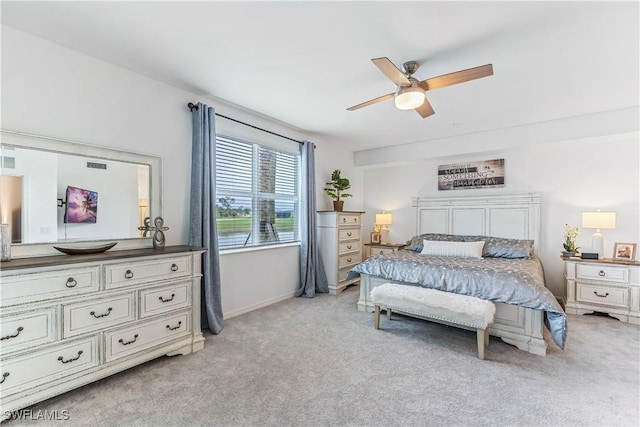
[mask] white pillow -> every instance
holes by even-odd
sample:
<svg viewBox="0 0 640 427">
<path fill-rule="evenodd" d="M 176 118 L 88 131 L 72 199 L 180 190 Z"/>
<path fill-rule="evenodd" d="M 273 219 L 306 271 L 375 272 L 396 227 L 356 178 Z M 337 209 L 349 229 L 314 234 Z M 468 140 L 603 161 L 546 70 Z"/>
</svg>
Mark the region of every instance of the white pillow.
<svg viewBox="0 0 640 427">
<path fill-rule="evenodd" d="M 470 242 L 431 241 L 427 240 L 423 240 L 423 249 L 420 253 L 423 255 L 429 255 L 444 256 L 459 257 L 482 258 L 483 247 L 485 243 L 484 241 Z"/>
</svg>

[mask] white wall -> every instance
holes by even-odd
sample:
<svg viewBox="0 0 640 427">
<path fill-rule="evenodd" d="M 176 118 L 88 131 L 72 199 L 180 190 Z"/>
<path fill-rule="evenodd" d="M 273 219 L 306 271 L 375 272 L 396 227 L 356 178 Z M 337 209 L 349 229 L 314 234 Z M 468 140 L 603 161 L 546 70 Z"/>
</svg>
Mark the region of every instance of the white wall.
<svg viewBox="0 0 640 427">
<path fill-rule="evenodd" d="M 565 293 L 560 253 L 562 249 L 565 223 L 581 226 L 581 212 L 599 209 L 617 211 L 617 226 L 615 230 L 604 230 L 606 255 L 611 258 L 614 241 L 640 242 L 639 193 L 640 189 L 639 161 L 640 157 L 638 133 L 622 136 L 604 136 L 579 140 L 538 144 L 481 154 L 476 153 L 442 159 L 426 159 L 401 166 L 378 167 L 365 170 L 365 211 L 365 232 L 373 228 L 373 214 L 384 209 L 393 213 L 394 219 L 390 235 L 392 241 L 403 242 L 415 234 L 415 216 L 409 198 L 419 195 L 439 195 L 448 196 L 486 194 L 488 198 L 493 193 L 538 192 L 542 194 L 541 224 L 541 256 L 545 269 L 547 285 L 555 295 L 561 296 Z M 505 188 L 495 189 L 437 191 L 437 165 L 495 158 L 505 158 Z M 590 247 L 593 230 L 580 229 L 578 243 L 586 252 Z"/>
<path fill-rule="evenodd" d="M 222 102 L 176 88 L 2 25 L 2 128 L 160 156 L 163 160 L 164 203 L 163 212 L 165 223 L 170 229 L 166 234 L 168 244 L 186 244 L 188 240 L 189 208 L 189 182 L 191 134 L 191 117 L 186 103 L 201 101 L 215 107 L 219 113 L 298 139 L 309 139 L 317 144 L 317 181 L 319 185 L 328 179 L 327 171 L 342 167 L 343 174 L 354 181 L 353 192 L 360 197 L 348 202 L 347 208 L 357 210 L 362 208 L 363 187 L 362 172 L 353 167 L 352 155 L 335 142 L 322 139 Z M 272 249 L 222 255 L 221 261 L 223 310 L 227 317 L 291 296 L 299 284 L 297 269 L 299 253 L 298 247 Z M 224 128 L 224 119 L 218 119 L 218 127 Z M 326 203 L 326 197 L 318 201 Z"/>
</svg>

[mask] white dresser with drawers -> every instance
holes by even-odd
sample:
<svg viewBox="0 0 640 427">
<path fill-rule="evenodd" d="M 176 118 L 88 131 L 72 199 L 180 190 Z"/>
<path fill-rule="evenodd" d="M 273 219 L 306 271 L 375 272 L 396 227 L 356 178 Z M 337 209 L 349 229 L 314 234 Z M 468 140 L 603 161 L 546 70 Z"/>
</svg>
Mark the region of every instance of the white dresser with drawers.
<svg viewBox="0 0 640 427">
<path fill-rule="evenodd" d="M 565 311 L 570 314 L 582 314 L 594 312 L 603 312 L 624 322 L 640 324 L 640 263 L 632 261 L 622 261 L 610 259 L 594 260 L 583 260 L 579 258 L 563 258 L 565 265 L 566 291 L 567 297 Z"/>
<path fill-rule="evenodd" d="M 365 212 L 347 211 L 340 212 L 334 211 L 318 211 L 317 216 L 317 233 L 320 252 L 328 279 L 329 290 L 331 294 L 336 294 L 342 291 L 346 287 L 359 281 L 359 277 L 346 281 L 346 275 L 351 268 L 362 261 L 362 216 Z"/>
<path fill-rule="evenodd" d="M 201 257 L 204 249 L 185 246 L 171 246 L 161 250 L 143 249 L 112 251 L 103 254 L 60 256 L 15 259 L 0 264 L 0 397 L 3 418 L 10 412 L 30 405 L 163 355 L 187 354 L 204 348 L 204 339 L 200 327 L 200 307 Z"/>
</svg>

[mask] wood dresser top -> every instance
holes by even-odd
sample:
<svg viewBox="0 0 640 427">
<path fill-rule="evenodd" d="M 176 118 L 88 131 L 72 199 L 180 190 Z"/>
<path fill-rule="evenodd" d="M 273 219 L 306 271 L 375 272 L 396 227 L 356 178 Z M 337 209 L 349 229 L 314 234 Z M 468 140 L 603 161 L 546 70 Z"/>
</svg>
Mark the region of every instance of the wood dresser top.
<svg viewBox="0 0 640 427">
<path fill-rule="evenodd" d="M 9 261 L 0 262 L 0 270 L 11 270 L 29 268 L 64 265 L 89 262 L 98 262 L 116 259 L 124 259 L 144 256 L 163 255 L 168 255 L 185 252 L 196 251 L 206 251 L 205 248 L 182 245 L 177 246 L 168 246 L 162 249 L 147 248 L 126 250 L 112 250 L 102 253 L 97 254 L 61 255 L 37 257 L 21 258 L 13 259 Z"/>
<path fill-rule="evenodd" d="M 573 261 L 589 263 L 604 263 L 626 265 L 633 265 L 635 266 L 640 265 L 640 261 L 632 260 L 625 260 L 608 258 L 598 259 L 585 259 L 578 257 L 560 257 L 564 261 Z"/>
</svg>

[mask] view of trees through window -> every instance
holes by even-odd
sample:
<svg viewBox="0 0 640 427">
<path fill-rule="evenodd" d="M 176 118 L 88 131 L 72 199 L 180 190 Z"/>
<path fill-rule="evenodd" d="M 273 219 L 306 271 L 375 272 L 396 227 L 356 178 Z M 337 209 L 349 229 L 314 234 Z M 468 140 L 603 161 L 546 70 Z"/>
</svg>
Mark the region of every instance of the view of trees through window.
<svg viewBox="0 0 640 427">
<path fill-rule="evenodd" d="M 224 249 L 291 242 L 298 240 L 298 218 L 299 196 L 298 191 L 299 155 L 294 154 L 255 144 L 218 137 L 216 147 L 216 212 L 219 246 Z"/>
</svg>

